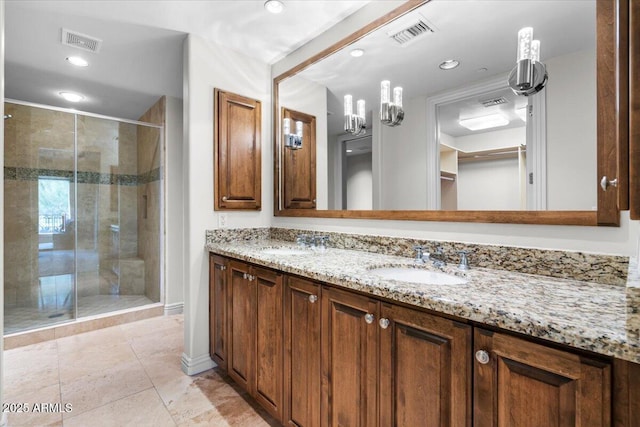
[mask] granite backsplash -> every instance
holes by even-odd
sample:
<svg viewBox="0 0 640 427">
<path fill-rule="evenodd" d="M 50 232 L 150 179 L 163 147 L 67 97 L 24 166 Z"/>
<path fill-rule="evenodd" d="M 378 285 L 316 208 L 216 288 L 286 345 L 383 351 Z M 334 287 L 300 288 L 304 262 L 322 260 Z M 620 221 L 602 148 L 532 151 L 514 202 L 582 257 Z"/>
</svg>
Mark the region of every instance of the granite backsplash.
<svg viewBox="0 0 640 427">
<path fill-rule="evenodd" d="M 330 232 L 316 232 L 307 230 L 271 227 L 273 228 L 221 229 L 207 231 L 206 243 L 248 241 L 269 239 L 290 242 L 295 242 L 296 236 L 302 233 L 329 236 L 328 246 L 340 249 L 358 250 L 375 253 L 407 257 L 415 256 L 414 246 L 423 246 L 426 252 L 432 252 L 437 246 L 441 246 L 450 263 L 458 263 L 459 258 L 458 251 L 467 251 L 470 267 L 479 267 L 559 278 L 563 278 L 619 286 L 626 286 L 629 267 L 629 256 L 595 254 L 573 251 L 550 250 L 494 245 L 441 241 L 396 237 Z"/>
</svg>

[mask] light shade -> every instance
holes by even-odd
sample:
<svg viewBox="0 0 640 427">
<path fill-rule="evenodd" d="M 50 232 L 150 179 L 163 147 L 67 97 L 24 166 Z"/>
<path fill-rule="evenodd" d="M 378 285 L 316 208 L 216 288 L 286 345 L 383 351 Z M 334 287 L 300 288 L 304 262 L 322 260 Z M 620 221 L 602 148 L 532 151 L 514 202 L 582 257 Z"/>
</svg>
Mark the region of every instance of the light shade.
<svg viewBox="0 0 640 427">
<path fill-rule="evenodd" d="M 533 38 L 533 27 L 526 27 L 519 30 L 518 35 L 518 40 L 517 61 L 525 59 L 531 59 L 531 45 Z"/>
<path fill-rule="evenodd" d="M 505 126 L 509 124 L 509 120 L 501 114 L 496 113 L 489 115 L 464 119 L 460 119 L 459 122 L 460 125 L 468 129 L 473 131 L 487 129 L 497 127 Z"/>
<path fill-rule="evenodd" d="M 357 115 L 363 119 L 365 119 L 366 109 L 365 105 L 365 101 L 361 99 L 357 101 Z"/>
<path fill-rule="evenodd" d="M 344 96 L 344 114 L 345 116 L 349 116 L 353 114 L 353 111 L 352 96 L 348 94 Z"/>
</svg>

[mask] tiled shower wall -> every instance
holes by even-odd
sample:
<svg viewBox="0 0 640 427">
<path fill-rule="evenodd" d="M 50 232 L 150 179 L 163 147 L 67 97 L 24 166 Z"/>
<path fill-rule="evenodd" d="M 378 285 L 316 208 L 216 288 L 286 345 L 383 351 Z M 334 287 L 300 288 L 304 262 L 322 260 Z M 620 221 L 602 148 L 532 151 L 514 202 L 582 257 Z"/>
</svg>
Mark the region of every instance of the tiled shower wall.
<svg viewBox="0 0 640 427">
<path fill-rule="evenodd" d="M 137 222 L 138 248 L 139 257 L 145 260 L 144 266 L 145 282 L 145 295 L 153 301 L 160 301 L 160 275 L 161 269 L 160 258 L 161 236 L 160 232 L 162 183 L 161 178 L 161 166 L 163 145 L 161 143 L 161 135 L 157 128 L 141 128 L 138 133 L 137 154 L 137 168 L 139 175 L 139 182 L 137 187 L 138 197 L 138 218 Z M 166 97 L 161 97 L 139 120 L 145 122 L 160 125 L 165 125 Z"/>
<path fill-rule="evenodd" d="M 74 268 L 74 241 L 73 230 L 77 228 L 78 270 L 78 297 L 113 293 L 112 284 L 117 278 L 113 270 L 114 246 L 111 225 L 118 225 L 120 232 L 117 259 L 132 260 L 131 274 L 139 274 L 141 286 L 132 286 L 136 279 L 126 280 L 120 288 L 120 294 L 144 294 L 153 301 L 160 300 L 160 168 L 160 130 L 92 117 L 78 116 L 78 182 L 77 186 L 78 212 L 73 212 L 75 197 L 73 185 L 74 167 L 74 118 L 72 114 L 10 103 L 5 103 L 6 113 L 13 117 L 5 122 L 5 199 L 4 203 L 5 217 L 5 306 L 37 305 L 39 293 L 39 277 L 43 275 L 73 274 Z M 71 182 L 71 217 L 75 219 L 70 232 L 54 236 L 56 253 L 47 263 L 39 259 L 38 206 L 38 179 L 41 175 L 68 178 Z M 164 97 L 150 111 L 161 111 L 145 121 L 164 120 Z M 142 196 L 146 196 L 147 206 L 143 209 Z"/>
</svg>

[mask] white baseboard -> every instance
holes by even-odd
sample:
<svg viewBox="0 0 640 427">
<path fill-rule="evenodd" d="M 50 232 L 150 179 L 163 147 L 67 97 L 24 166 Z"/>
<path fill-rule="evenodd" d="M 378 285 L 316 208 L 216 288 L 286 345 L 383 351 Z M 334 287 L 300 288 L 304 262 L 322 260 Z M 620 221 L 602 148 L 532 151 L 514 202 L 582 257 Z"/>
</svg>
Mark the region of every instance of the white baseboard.
<svg viewBox="0 0 640 427">
<path fill-rule="evenodd" d="M 187 355 L 183 353 L 181 358 L 181 362 L 182 370 L 188 375 L 195 375 L 213 368 L 217 366 L 215 362 L 211 358 L 209 354 L 207 354 L 193 358 L 188 357 Z"/>
<path fill-rule="evenodd" d="M 5 427 L 8 425 L 7 422 L 7 414 L 6 412 L 2 412 L 0 416 L 0 427 Z"/>
<path fill-rule="evenodd" d="M 179 303 L 165 304 L 164 309 L 164 314 L 165 316 L 172 315 L 183 314 L 184 304 L 185 303 L 181 302 Z"/>
</svg>

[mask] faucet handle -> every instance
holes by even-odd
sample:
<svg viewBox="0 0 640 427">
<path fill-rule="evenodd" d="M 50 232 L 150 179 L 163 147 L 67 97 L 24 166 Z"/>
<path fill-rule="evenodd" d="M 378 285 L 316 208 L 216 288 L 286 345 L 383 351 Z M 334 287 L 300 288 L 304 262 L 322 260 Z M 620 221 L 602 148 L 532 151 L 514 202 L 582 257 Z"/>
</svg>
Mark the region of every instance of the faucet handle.
<svg viewBox="0 0 640 427">
<path fill-rule="evenodd" d="M 468 256 L 467 258 L 468 251 L 462 250 L 457 253 L 460 255 L 460 261 L 458 267 L 458 269 L 465 271 L 469 270 L 470 269 L 468 261 Z"/>
<path fill-rule="evenodd" d="M 425 263 L 425 260 L 424 247 L 420 245 L 413 246 L 416 253 L 414 260 L 417 263 Z"/>
</svg>

